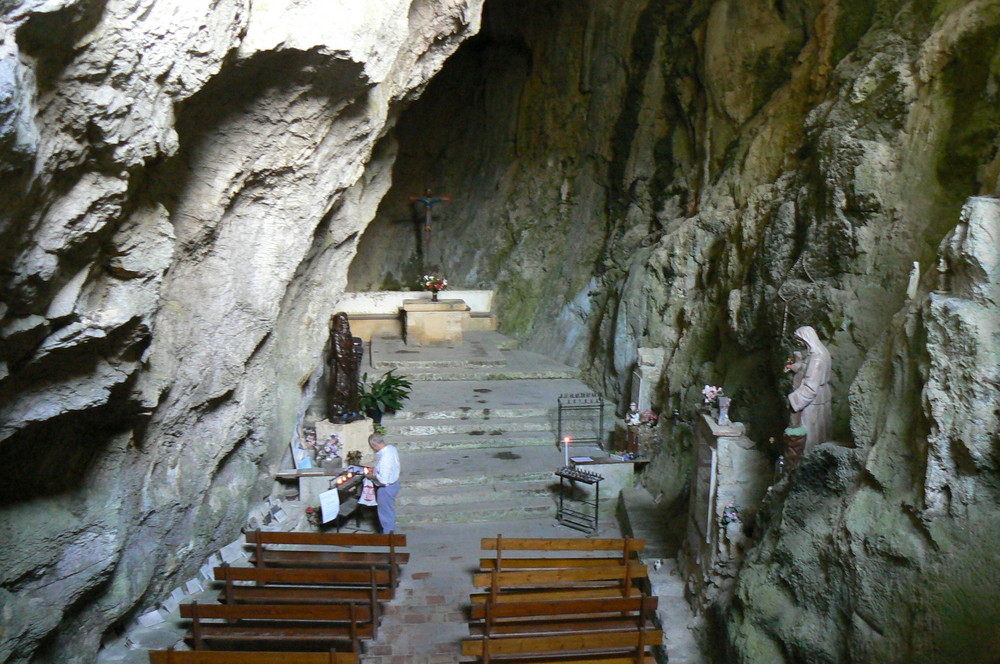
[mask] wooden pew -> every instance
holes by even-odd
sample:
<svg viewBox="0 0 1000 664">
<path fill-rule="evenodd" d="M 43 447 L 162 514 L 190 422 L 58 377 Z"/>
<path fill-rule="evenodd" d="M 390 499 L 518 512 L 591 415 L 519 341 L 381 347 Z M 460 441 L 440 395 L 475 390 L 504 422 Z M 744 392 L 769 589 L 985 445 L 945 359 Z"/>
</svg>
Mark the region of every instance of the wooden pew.
<svg viewBox="0 0 1000 664">
<path fill-rule="evenodd" d="M 379 580 L 385 581 L 389 578 L 386 570 L 377 570 L 373 565 L 364 570 L 358 569 L 339 570 L 317 569 L 306 570 L 235 567 L 225 564 L 214 569 L 215 579 L 223 581 L 224 585 L 219 597 L 220 602 L 227 605 L 248 604 L 278 605 L 283 604 L 336 604 L 355 603 L 364 605 L 373 617 L 373 638 L 377 638 L 380 615 L 379 602 L 391 599 L 393 590 L 388 587 L 378 588 Z"/>
<path fill-rule="evenodd" d="M 585 633 L 553 635 L 486 637 L 462 640 L 462 655 L 479 657 L 483 663 L 529 661 L 534 664 L 656 664 L 655 656 L 646 649 L 662 644 L 663 636 L 662 631 L 657 629 L 638 629 L 629 631 Z"/>
<path fill-rule="evenodd" d="M 495 605 L 490 601 L 472 606 L 470 632 L 473 636 L 536 635 L 551 633 L 592 632 L 632 630 L 643 627 L 650 628 L 659 601 L 656 597 L 639 596 L 630 598 L 611 598 L 501 603 Z"/>
<path fill-rule="evenodd" d="M 246 651 L 176 651 L 172 649 L 164 651 L 149 651 L 149 664 L 358 664 L 358 657 L 356 653 L 338 652 L 268 652 Z"/>
<path fill-rule="evenodd" d="M 471 598 L 473 604 L 484 603 L 488 598 L 494 605 L 511 602 L 598 598 L 629 597 L 643 593 L 633 585 L 633 581 L 647 578 L 647 567 L 639 563 L 630 563 L 626 565 L 615 565 L 603 567 L 584 567 L 557 569 L 538 569 L 503 571 L 494 569 L 487 572 L 481 572 L 473 574 L 473 583 L 475 587 L 488 589 L 483 593 L 472 593 Z"/>
<path fill-rule="evenodd" d="M 283 532 L 262 531 L 258 529 L 246 533 L 247 544 L 252 546 L 251 563 L 258 567 L 367 567 L 371 565 L 388 568 L 390 572 L 390 583 L 394 587 L 398 584 L 400 568 L 409 561 L 409 554 L 398 549 L 406 546 L 406 535 L 391 533 L 382 535 L 359 533 L 353 534 L 325 533 Z M 266 545 L 301 546 L 314 547 L 322 550 L 294 550 L 270 548 Z M 358 550 L 334 550 L 333 547 L 345 547 Z"/>
<path fill-rule="evenodd" d="M 633 538 L 504 538 L 500 534 L 495 538 L 482 538 L 480 547 L 485 551 L 496 551 L 494 557 L 480 558 L 480 568 L 485 571 L 492 569 L 508 570 L 513 569 L 584 567 L 589 566 L 606 566 L 638 561 L 638 552 L 645 548 L 645 540 Z M 511 552 L 532 554 L 528 556 L 509 556 Z M 614 555 L 595 555 L 599 552 L 614 552 Z"/>
<path fill-rule="evenodd" d="M 180 605 L 180 617 L 192 620 L 190 639 L 193 650 L 236 650 L 256 645 L 256 650 L 302 650 L 319 649 L 327 652 L 331 649 L 349 646 L 350 652 L 360 653 L 360 638 L 373 638 L 375 628 L 374 617 L 368 607 L 355 604 L 293 605 L 237 605 L 201 604 L 195 603 Z"/>
</svg>

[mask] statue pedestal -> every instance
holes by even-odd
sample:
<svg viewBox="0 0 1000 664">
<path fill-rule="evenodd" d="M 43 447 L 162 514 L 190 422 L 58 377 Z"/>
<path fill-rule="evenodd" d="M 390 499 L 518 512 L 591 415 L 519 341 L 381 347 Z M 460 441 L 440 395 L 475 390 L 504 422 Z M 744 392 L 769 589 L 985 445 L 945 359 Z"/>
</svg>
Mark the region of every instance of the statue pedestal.
<svg viewBox="0 0 1000 664">
<path fill-rule="evenodd" d="M 447 345 L 460 345 L 463 340 L 463 327 L 471 316 L 470 309 L 462 299 L 444 299 L 436 301 L 410 299 L 403 302 L 406 344 L 418 346 Z"/>
<path fill-rule="evenodd" d="M 368 438 L 374 431 L 372 420 L 367 418 L 344 424 L 336 424 L 324 419 L 316 423 L 317 440 L 321 440 L 333 434 L 337 434 L 342 442 L 342 459 L 345 466 L 348 453 L 357 450 L 362 452 L 362 465 L 372 465 L 374 461 L 374 454 L 368 443 Z"/>
</svg>

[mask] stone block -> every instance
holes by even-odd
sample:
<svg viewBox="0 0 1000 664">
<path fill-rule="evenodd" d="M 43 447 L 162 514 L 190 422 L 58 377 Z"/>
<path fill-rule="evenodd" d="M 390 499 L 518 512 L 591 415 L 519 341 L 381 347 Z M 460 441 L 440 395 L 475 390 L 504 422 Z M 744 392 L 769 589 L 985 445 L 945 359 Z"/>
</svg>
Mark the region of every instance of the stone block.
<svg viewBox="0 0 1000 664">
<path fill-rule="evenodd" d="M 471 315 L 469 308 L 463 300 L 455 299 L 434 301 L 422 300 L 405 300 L 403 304 L 405 322 L 406 344 L 415 346 L 452 345 L 462 344 L 463 330 Z"/>
<path fill-rule="evenodd" d="M 332 477 L 328 475 L 306 475 L 299 478 L 300 501 L 308 506 L 318 507 L 320 505 L 319 494 L 327 491 L 330 487 Z"/>
<path fill-rule="evenodd" d="M 342 457 L 345 463 L 349 453 L 353 451 L 360 451 L 362 455 L 362 465 L 372 465 L 374 461 L 374 454 L 368 443 L 368 437 L 374 432 L 373 421 L 367 418 L 344 424 L 332 423 L 327 420 L 322 420 L 316 423 L 316 431 L 318 439 L 326 438 L 332 434 L 337 434 L 341 440 L 342 448 Z M 300 480 L 300 500 L 307 502 L 301 491 L 302 487 Z"/>
<path fill-rule="evenodd" d="M 602 519 L 616 511 L 619 495 L 623 489 L 630 488 L 635 485 L 634 463 L 626 461 L 606 460 L 595 458 L 595 462 L 589 462 L 582 464 L 577 464 L 581 470 L 599 474 L 604 478 L 600 484 L 599 509 Z M 593 500 L 595 486 L 577 482 L 574 491 L 574 497 Z"/>
</svg>

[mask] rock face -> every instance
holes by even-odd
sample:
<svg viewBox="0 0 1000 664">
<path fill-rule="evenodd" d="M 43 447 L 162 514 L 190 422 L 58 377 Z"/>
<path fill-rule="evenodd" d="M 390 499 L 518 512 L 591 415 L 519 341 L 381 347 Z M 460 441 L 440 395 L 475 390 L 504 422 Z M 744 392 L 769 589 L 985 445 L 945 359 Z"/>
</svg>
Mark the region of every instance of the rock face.
<svg viewBox="0 0 1000 664">
<path fill-rule="evenodd" d="M 997 577 L 1000 566 L 992 535 L 1000 526 L 998 502 L 1000 462 L 1000 199 L 973 198 L 963 210 L 961 221 L 940 246 L 953 275 L 946 292 L 925 293 L 893 318 L 893 331 L 862 366 L 851 390 L 857 450 L 826 444 L 792 478 L 784 504 L 771 516 L 764 538 L 740 573 L 733 604 L 719 617 L 728 624 L 729 650 L 747 662 L 994 662 L 1000 650 L 1000 587 L 985 580 Z"/>
<path fill-rule="evenodd" d="M 533 348 L 586 367 L 594 385 L 625 400 L 637 346 L 664 348 L 664 369 L 653 405 L 681 415 L 658 429 L 665 448 L 643 480 L 666 500 L 682 497 L 690 452 L 686 425 L 704 383 L 721 384 L 735 400 L 731 415 L 762 441 L 785 425 L 783 364 L 797 326 L 814 325 L 834 358 L 835 435 L 855 448 L 824 446 L 806 462 L 761 527 L 731 601 L 713 611 L 726 656 L 740 662 L 958 661 L 989 664 L 996 658 L 996 552 L 989 547 L 997 498 L 996 305 L 994 199 L 976 198 L 957 231 L 955 214 L 970 196 L 1000 195 L 1000 5 L 994 0 L 826 0 L 500 1 L 488 4 L 483 33 L 458 50 L 429 85 L 427 81 L 481 22 L 479 0 L 33 0 L 0 4 L 0 532 L 0 593 L 4 607 L 0 660 L 90 662 L 101 640 L 174 587 L 239 530 L 250 502 L 259 502 L 299 415 L 350 265 L 351 285 L 393 287 L 434 269 L 456 286 L 495 286 L 502 324 Z M 455 199 L 437 208 L 432 245 L 420 247 L 406 198 L 429 185 Z M 942 251 L 954 278 L 948 295 L 935 295 L 937 248 L 949 232 Z M 916 300 L 905 301 L 912 262 L 921 263 Z"/>
<path fill-rule="evenodd" d="M 269 477 L 305 404 L 301 388 L 315 367 L 358 239 L 389 183 L 393 146 L 385 137 L 404 102 L 415 96 L 460 42 L 479 28 L 481 2 L 474 0 L 251 2 L 244 0 L 59 0 L 0 5 L 0 293 L 0 491 L 2 495 L 0 575 L 4 627 L 0 636 L 0 661 L 92 662 L 101 639 L 186 578 L 212 553 L 236 536 L 248 509 L 271 490 Z"/>
<path fill-rule="evenodd" d="M 1000 4 L 977 0 L 949 3 L 832 0 L 771 3 L 718 0 L 711 2 L 507 2 L 486 7 L 483 31 L 459 50 L 399 124 L 394 181 L 351 266 L 349 281 L 358 287 L 404 283 L 426 270 L 441 271 L 455 286 L 494 286 L 501 325 L 532 348 L 587 367 L 592 381 L 625 405 L 638 346 L 664 348 L 664 369 L 655 404 L 688 420 L 705 382 L 723 386 L 734 401 L 731 417 L 746 422 L 758 442 L 781 433 L 790 381 L 781 371 L 799 325 L 815 326 L 834 358 L 834 436 L 857 447 L 823 450 L 804 470 L 787 498 L 793 516 L 775 521 L 733 607 L 721 607 L 717 623 L 729 657 L 742 662 L 900 661 L 928 656 L 937 645 L 955 661 L 990 662 L 997 658 L 994 613 L 973 614 L 996 595 L 967 581 L 977 554 L 986 578 L 996 575 L 1000 559 L 961 533 L 987 524 L 986 507 L 996 497 L 996 434 L 983 401 L 969 429 L 954 429 L 970 407 L 959 405 L 992 383 L 973 371 L 943 373 L 952 356 L 996 349 L 995 327 L 978 334 L 936 298 L 937 324 L 913 310 L 905 295 L 913 261 L 919 262 L 918 294 L 934 288 L 936 251 L 968 197 L 1000 195 Z M 643 480 L 666 500 L 683 496 L 691 443 L 687 424 L 667 422 L 660 427 L 666 448 Z M 406 197 L 428 184 L 456 198 L 441 211 L 430 248 L 418 246 Z M 916 595 L 913 624 L 883 616 Z M 788 550 L 801 555 L 789 577 L 776 573 Z M 899 571 L 890 584 L 848 578 L 854 568 L 874 578 Z M 956 486 L 980 508 L 954 510 Z M 970 547 L 957 570 L 946 570 L 949 553 Z M 885 541 L 883 535 L 897 526 L 903 534 Z M 829 598 L 841 583 L 848 598 Z M 918 367 L 942 367 L 935 378 Z M 939 586 L 924 593 L 924 576 Z M 916 491 L 925 482 L 941 491 Z"/>
</svg>

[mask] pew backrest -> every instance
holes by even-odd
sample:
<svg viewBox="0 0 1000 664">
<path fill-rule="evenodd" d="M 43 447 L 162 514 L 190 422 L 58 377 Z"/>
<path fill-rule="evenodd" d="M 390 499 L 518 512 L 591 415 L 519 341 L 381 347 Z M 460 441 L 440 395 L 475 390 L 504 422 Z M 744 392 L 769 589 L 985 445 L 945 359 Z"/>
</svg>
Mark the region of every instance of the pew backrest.
<svg viewBox="0 0 1000 664">
<path fill-rule="evenodd" d="M 551 586 L 562 586 L 592 582 L 615 581 L 626 581 L 647 577 L 647 567 L 639 563 L 631 563 L 626 565 L 618 565 L 599 567 L 540 569 L 503 571 L 494 569 L 488 572 L 480 572 L 473 574 L 473 583 L 474 587 L 507 588 Z"/>
<path fill-rule="evenodd" d="M 289 604 L 271 605 L 225 604 L 204 604 L 195 602 L 180 605 L 180 617 L 187 619 L 258 620 L 283 621 L 363 622 L 372 622 L 373 616 L 370 606 L 362 604 L 316 604 L 294 605 Z"/>
<path fill-rule="evenodd" d="M 645 657 L 644 648 L 662 644 L 663 634 L 659 629 L 638 629 L 624 631 L 527 636 L 495 637 L 485 637 L 462 640 L 462 656 L 482 656 L 485 660 L 494 655 L 521 655 L 555 653 L 573 651 L 583 654 L 587 651 L 606 653 L 626 649 L 635 649 L 636 653 L 634 661 Z"/>
<path fill-rule="evenodd" d="M 476 620 L 489 618 L 493 620 L 512 618 L 543 618 L 573 615 L 590 615 L 636 613 L 650 615 L 658 608 L 658 597 L 637 596 L 628 598 L 593 598 L 561 600 L 526 601 L 495 604 L 488 601 L 481 604 L 474 604 L 471 608 L 471 619 Z"/>
<path fill-rule="evenodd" d="M 373 582 L 379 586 L 388 586 L 391 582 L 390 572 L 384 569 L 334 568 L 260 568 L 223 565 L 214 569 L 215 580 L 255 582 L 259 585 L 368 585 Z"/>
</svg>

